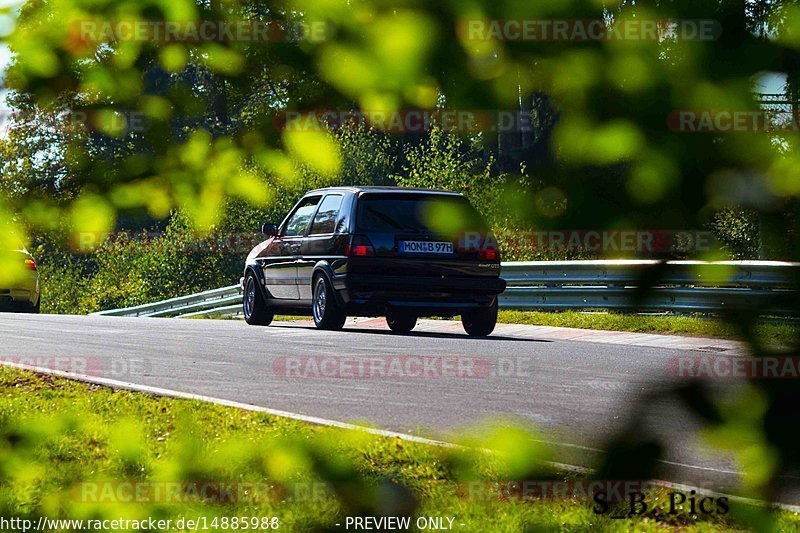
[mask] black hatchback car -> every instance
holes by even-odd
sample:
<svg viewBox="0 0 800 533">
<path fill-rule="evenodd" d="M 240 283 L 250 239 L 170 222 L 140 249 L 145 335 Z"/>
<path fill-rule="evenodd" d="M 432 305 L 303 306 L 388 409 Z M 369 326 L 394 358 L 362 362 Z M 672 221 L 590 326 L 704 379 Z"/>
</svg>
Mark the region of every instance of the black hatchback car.
<svg viewBox="0 0 800 533">
<path fill-rule="evenodd" d="M 470 336 L 487 336 L 493 331 L 497 320 L 498 296 L 507 286 L 500 276 L 500 254 L 494 237 L 481 217 L 464 196 L 453 192 L 391 187 L 337 187 L 309 191 L 294 207 L 279 227 L 271 223 L 264 224 L 262 230 L 269 238 L 254 248 L 247 257 L 242 283 L 244 316 L 249 325 L 268 325 L 276 314 L 312 315 L 317 328 L 331 330 L 342 329 L 347 316 L 386 316 L 389 327 L 396 333 L 413 330 L 419 316 L 461 316 L 464 328 Z"/>
</svg>

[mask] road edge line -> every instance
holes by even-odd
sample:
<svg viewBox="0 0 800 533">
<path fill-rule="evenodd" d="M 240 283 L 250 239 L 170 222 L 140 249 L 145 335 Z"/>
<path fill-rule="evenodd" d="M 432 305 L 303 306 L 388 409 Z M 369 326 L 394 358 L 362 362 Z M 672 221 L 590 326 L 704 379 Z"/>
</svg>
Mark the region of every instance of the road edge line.
<svg viewBox="0 0 800 533">
<path fill-rule="evenodd" d="M 122 381 L 103 377 L 77 373 L 0 360 L 3 366 L 44 374 L 56 376 L 71 380 L 106 386 L 110 388 L 128 390 L 160 396 L 180 399 L 193 400 L 246 410 L 309 423 L 314 425 L 334 427 L 342 429 L 361 431 L 383 437 L 398 438 L 416 443 L 446 447 L 462 447 L 459 445 L 417 436 L 317 417 L 250 404 L 192 393 Z"/>
</svg>

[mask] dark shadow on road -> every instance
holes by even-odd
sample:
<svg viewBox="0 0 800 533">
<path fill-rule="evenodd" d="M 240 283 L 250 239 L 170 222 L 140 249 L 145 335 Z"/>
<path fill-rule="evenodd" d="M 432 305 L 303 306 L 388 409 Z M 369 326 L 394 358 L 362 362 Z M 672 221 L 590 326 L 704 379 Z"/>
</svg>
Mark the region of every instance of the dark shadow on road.
<svg viewBox="0 0 800 533">
<path fill-rule="evenodd" d="M 511 337 L 496 335 L 491 335 L 487 337 L 471 337 L 463 333 L 418 332 L 412 332 L 401 334 L 395 333 L 390 330 L 366 328 L 361 328 L 345 327 L 340 331 L 355 333 L 362 333 L 394 336 L 399 338 L 404 337 L 434 338 L 445 339 L 461 339 L 470 341 L 493 340 L 523 342 L 536 342 L 549 343 L 555 341 L 540 339 Z M 299 328 L 317 331 L 316 326 L 303 325 L 273 324 L 269 327 L 276 328 Z"/>
</svg>

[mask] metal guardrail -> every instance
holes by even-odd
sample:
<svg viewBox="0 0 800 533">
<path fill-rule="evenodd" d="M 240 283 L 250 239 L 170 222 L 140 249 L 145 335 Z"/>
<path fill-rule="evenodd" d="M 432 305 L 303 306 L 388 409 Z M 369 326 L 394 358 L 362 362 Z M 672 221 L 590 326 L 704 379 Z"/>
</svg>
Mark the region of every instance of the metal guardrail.
<svg viewBox="0 0 800 533">
<path fill-rule="evenodd" d="M 800 264 L 768 261 L 729 261 L 725 262 L 622 260 L 599 260 L 595 261 L 531 262 L 511 262 L 502 264 L 501 272 L 508 285 L 499 302 L 501 308 L 554 311 L 565 310 L 604 309 L 635 312 L 668 311 L 683 313 L 717 313 L 733 309 L 755 309 L 771 315 L 795 315 L 799 300 L 797 290 L 800 277 Z M 234 285 L 213 290 L 134 307 L 98 312 L 97 316 L 162 317 L 234 316 L 241 313 L 241 286 Z M 641 289 L 649 278 L 654 281 L 645 292 Z"/>
<path fill-rule="evenodd" d="M 682 313 L 718 313 L 733 309 L 757 309 L 764 313 L 775 315 L 797 315 L 798 295 L 796 291 L 800 277 L 800 265 L 795 263 L 758 261 L 733 261 L 719 262 L 685 261 L 570 261 L 556 262 L 508 263 L 503 265 L 502 276 L 509 284 L 499 301 L 502 308 L 529 309 L 552 311 L 574 309 L 602 309 L 643 312 L 668 311 Z M 654 280 L 646 292 L 641 289 L 648 277 Z"/>
<path fill-rule="evenodd" d="M 241 303 L 242 295 L 241 286 L 234 285 L 203 292 L 138 306 L 92 313 L 96 315 L 132 317 L 202 316 L 216 311 L 224 307 L 234 305 L 238 308 Z"/>
</svg>

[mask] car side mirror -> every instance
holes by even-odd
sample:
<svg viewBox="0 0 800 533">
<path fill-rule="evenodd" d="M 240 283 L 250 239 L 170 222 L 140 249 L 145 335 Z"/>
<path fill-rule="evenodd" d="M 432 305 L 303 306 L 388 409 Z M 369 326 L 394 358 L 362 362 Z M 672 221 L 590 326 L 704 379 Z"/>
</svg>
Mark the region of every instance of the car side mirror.
<svg viewBox="0 0 800 533">
<path fill-rule="evenodd" d="M 278 235 L 278 230 L 274 223 L 268 222 L 262 225 L 262 232 L 269 237 L 273 237 Z"/>
</svg>

